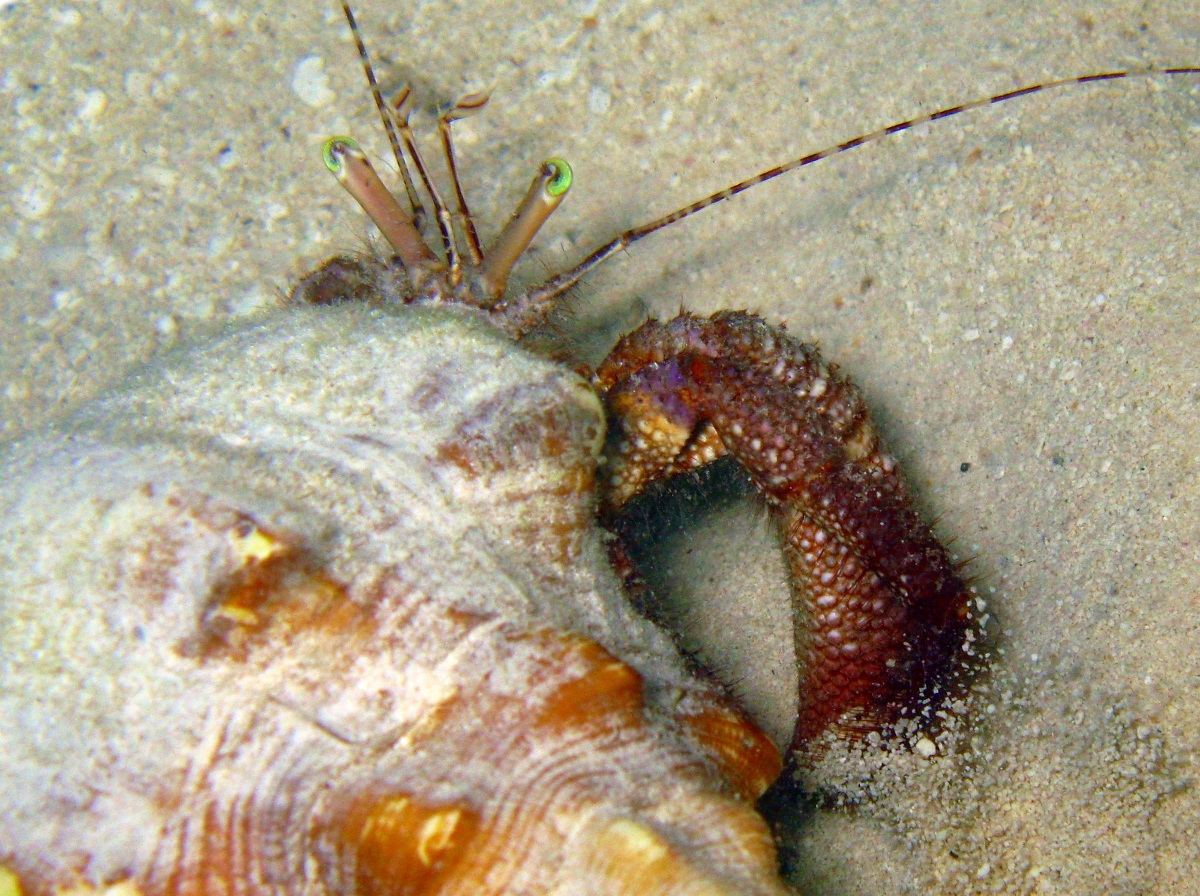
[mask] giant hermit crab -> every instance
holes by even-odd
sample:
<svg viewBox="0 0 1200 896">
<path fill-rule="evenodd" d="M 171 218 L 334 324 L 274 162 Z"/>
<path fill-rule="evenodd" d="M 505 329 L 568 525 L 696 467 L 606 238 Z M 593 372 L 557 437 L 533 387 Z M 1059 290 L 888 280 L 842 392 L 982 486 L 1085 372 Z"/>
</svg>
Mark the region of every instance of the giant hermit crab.
<svg viewBox="0 0 1200 896">
<path fill-rule="evenodd" d="M 352 893 L 781 893 L 768 831 L 749 806 L 780 771 L 779 754 L 717 686 L 688 666 L 663 632 L 631 610 L 594 517 L 616 511 L 647 484 L 731 454 L 748 470 L 780 525 L 802 619 L 803 696 L 796 741 L 879 726 L 933 698 L 964 640 L 966 591 L 942 548 L 912 511 L 894 464 L 880 448 L 855 387 L 782 331 L 744 313 L 647 324 L 621 342 L 588 383 L 570 369 L 518 346 L 558 295 L 627 243 L 785 169 L 777 169 L 623 236 L 539 289 L 506 297 L 506 274 L 570 182 L 565 163 L 547 162 L 513 221 L 485 255 L 459 196 L 466 257 L 456 248 L 448 206 L 433 196 L 448 258 L 438 258 L 350 141 L 330 141 L 326 159 L 395 249 L 386 259 L 333 259 L 299 284 L 289 310 L 170 356 L 60 426 L 7 450 L 4 507 L 3 731 L 0 735 L 0 851 L 6 892 L 48 893 L 75 886 L 155 893 L 306 891 Z"/>
</svg>

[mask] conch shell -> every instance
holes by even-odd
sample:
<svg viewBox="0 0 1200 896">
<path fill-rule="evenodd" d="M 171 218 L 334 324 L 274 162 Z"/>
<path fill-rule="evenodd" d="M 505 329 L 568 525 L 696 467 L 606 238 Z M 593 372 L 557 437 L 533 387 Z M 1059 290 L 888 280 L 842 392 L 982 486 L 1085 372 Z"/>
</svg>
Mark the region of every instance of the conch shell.
<svg viewBox="0 0 1200 896">
<path fill-rule="evenodd" d="M 0 665 L 0 854 L 6 893 L 48 894 L 79 889 L 146 896 L 295 892 L 353 894 L 782 894 L 772 838 L 752 805 L 781 769 L 777 750 L 714 685 L 691 670 L 664 633 L 631 609 L 594 521 L 593 475 L 606 428 L 596 393 L 572 371 L 521 349 L 468 308 L 374 307 L 351 303 L 292 309 L 173 354 L 60 425 L 11 446 L 3 457 Z"/>
</svg>

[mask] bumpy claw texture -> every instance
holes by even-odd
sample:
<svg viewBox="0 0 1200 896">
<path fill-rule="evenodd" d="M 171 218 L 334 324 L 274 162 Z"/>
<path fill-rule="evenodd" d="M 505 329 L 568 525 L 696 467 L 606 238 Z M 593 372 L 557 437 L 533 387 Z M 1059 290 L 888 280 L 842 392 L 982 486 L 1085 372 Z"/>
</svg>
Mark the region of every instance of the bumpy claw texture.
<svg viewBox="0 0 1200 896">
<path fill-rule="evenodd" d="M 311 894 L 782 894 L 770 833 L 751 805 L 781 769 L 778 751 L 712 684 L 693 675 L 664 633 L 634 612 L 611 570 L 595 517 L 594 476 L 605 423 L 597 395 L 577 374 L 522 350 L 468 308 L 374 309 L 355 302 L 290 310 L 175 354 L 69 420 L 4 451 L 0 512 L 0 867 L 9 891 L 41 896 L 77 889 L 156 896 Z"/>
<path fill-rule="evenodd" d="M 666 324 L 651 320 L 621 342 L 596 372 L 595 383 L 604 395 L 611 419 L 605 497 L 614 511 L 654 481 L 693 469 L 730 454 L 748 471 L 779 526 L 795 599 L 797 654 L 800 671 L 800 711 L 793 746 L 802 751 L 824 732 L 858 735 L 928 709 L 958 664 L 967 630 L 969 593 L 941 544 L 915 512 L 894 460 L 883 451 L 858 389 L 811 347 L 749 314 L 728 312 L 706 319 L 684 314 Z"/>
</svg>

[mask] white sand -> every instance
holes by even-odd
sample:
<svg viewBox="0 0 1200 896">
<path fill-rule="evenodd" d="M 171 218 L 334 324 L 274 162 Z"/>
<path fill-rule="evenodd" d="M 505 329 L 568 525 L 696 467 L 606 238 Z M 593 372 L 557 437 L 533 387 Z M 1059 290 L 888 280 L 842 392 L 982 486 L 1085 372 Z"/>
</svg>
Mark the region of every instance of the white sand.
<svg viewBox="0 0 1200 896">
<path fill-rule="evenodd" d="M 980 577 L 1002 650 L 975 745 L 956 760 L 897 759 L 868 779 L 858 813 L 826 810 L 791 823 L 797 877 L 809 894 L 994 893 L 1200 893 L 1200 797 L 1190 787 L 1200 748 L 1198 672 L 1200 309 L 1200 79 L 1177 79 L 1070 90 L 955 119 L 794 175 L 641 245 L 589 282 L 582 298 L 618 312 L 641 300 L 658 313 L 748 306 L 821 343 L 860 383 L 929 513 Z M 5 127 L 0 140 L 0 319 L 5 323 L 0 420 L 11 437 L 84 400 L 156 350 L 268 306 L 293 276 L 335 249 L 353 248 L 366 227 L 323 170 L 317 153 L 323 136 L 349 130 L 382 150 L 354 56 L 332 3 L 304 13 L 276 0 L 241 6 L 207 0 L 161 8 L 118 1 L 49 4 L 0 1 Z M 582 4 L 478 17 L 473 4 L 406 10 L 391 3 L 361 3 L 360 15 L 388 75 L 410 77 L 437 99 L 494 84 L 493 106 L 461 131 L 467 186 L 485 233 L 494 233 L 543 156 L 560 152 L 574 163 L 579 182 L 525 277 L 562 264 L 621 228 L 793 156 L 917 112 L 1046 77 L 1129 65 L 1200 63 L 1200 14 L 1191 2 L 1054 5 L 1033 11 L 959 0 L 952 3 L 706 3 L 678 13 L 668 3 Z M 747 602 L 738 569 L 716 562 L 696 585 Z M 698 535 L 681 549 L 721 556 Z"/>
</svg>

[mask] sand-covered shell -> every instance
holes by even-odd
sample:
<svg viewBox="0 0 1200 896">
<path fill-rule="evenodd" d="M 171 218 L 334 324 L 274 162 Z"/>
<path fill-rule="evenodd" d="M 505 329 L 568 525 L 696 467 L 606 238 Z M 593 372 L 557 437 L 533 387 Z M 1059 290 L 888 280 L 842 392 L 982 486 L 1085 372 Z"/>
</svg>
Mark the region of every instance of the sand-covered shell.
<svg viewBox="0 0 1200 896">
<path fill-rule="evenodd" d="M 606 426 L 597 395 L 571 370 L 521 350 L 469 309 L 344 306 L 292 308 L 172 354 L 56 427 L 9 447 L 3 462 L 0 660 L 0 857 L 26 894 L 121 886 L 147 894 L 382 893 L 781 893 L 772 839 L 751 804 L 779 771 L 777 750 L 712 685 L 689 671 L 667 635 L 633 611 L 610 567 L 594 516 L 593 477 Z"/>
</svg>

